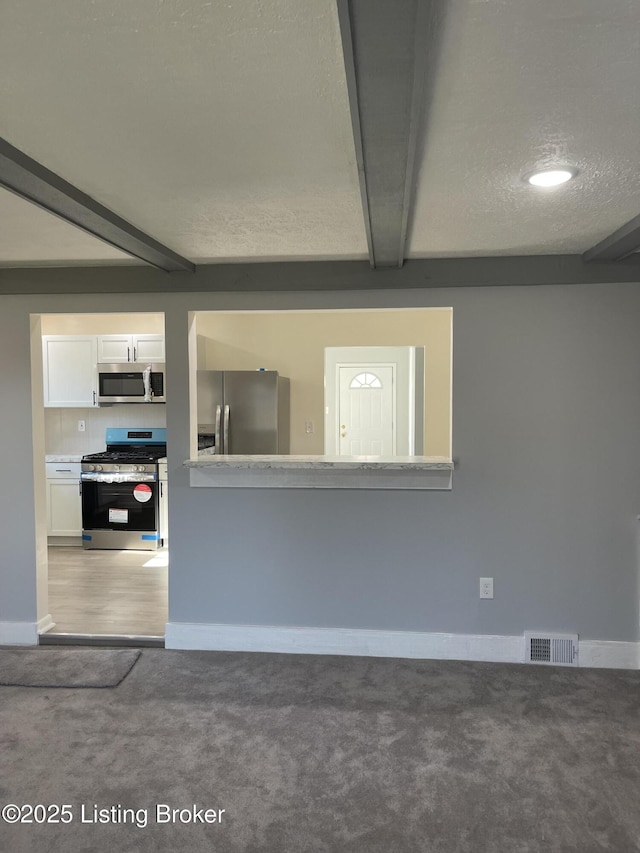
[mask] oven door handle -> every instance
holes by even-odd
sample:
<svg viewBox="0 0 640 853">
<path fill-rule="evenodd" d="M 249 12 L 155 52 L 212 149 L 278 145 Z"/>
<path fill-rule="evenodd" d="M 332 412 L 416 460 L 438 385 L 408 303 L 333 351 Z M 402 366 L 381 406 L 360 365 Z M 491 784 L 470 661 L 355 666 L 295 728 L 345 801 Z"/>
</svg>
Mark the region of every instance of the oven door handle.
<svg viewBox="0 0 640 853">
<path fill-rule="evenodd" d="M 215 453 L 220 454 L 224 452 L 222 445 L 220 429 L 221 425 L 221 406 L 217 404 L 216 408 L 215 423 Z"/>
<path fill-rule="evenodd" d="M 226 454 L 230 453 L 229 434 L 230 406 L 225 404 L 224 411 L 224 432 L 223 441 L 224 453 Z"/>
</svg>

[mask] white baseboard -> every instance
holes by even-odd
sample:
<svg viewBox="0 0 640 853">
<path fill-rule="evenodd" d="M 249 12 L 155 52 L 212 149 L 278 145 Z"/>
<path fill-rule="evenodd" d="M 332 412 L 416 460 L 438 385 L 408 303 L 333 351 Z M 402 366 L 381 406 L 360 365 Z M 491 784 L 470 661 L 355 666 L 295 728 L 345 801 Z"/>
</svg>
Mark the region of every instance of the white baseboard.
<svg viewBox="0 0 640 853">
<path fill-rule="evenodd" d="M 631 642 L 592 640 L 579 640 L 579 667 L 609 668 L 632 669 L 640 669 L 640 644 Z"/>
<path fill-rule="evenodd" d="M 38 625 L 34 622 L 16 622 L 0 621 L 0 645 L 38 645 Z"/>
<path fill-rule="evenodd" d="M 168 622 L 166 626 L 165 648 L 170 649 L 267 652 L 277 653 L 341 655 L 520 663 L 524 662 L 524 636 L 479 635 L 330 628 L 305 628 Z M 638 643 L 600 641 L 582 641 L 579 646 L 579 665 L 583 667 L 603 667 L 633 669 L 640 669 Z"/>
<path fill-rule="evenodd" d="M 276 652 L 299 654 L 330 654 L 429 659 L 450 659 L 507 662 L 523 661 L 524 642 L 523 637 L 388 631 L 352 629 L 297 628 L 273 626 L 245 626 L 168 622 L 166 628 L 165 647 L 179 649 Z"/>
<path fill-rule="evenodd" d="M 83 541 L 81 535 L 76 535 L 72 536 L 48 536 L 47 543 L 49 547 L 75 547 L 82 548 Z"/>
<path fill-rule="evenodd" d="M 55 627 L 55 623 L 54 623 L 50 614 L 47 614 L 38 621 L 37 626 L 37 630 L 38 634 L 43 634 Z"/>
</svg>

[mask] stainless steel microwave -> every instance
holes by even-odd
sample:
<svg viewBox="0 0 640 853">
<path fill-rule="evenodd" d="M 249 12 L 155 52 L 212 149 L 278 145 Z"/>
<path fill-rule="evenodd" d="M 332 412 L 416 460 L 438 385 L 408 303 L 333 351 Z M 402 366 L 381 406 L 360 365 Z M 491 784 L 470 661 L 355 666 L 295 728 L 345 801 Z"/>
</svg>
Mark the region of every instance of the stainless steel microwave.
<svg viewBox="0 0 640 853">
<path fill-rule="evenodd" d="M 166 403 L 166 396 L 165 365 L 161 363 L 150 364 L 137 363 L 98 363 L 98 404 L 117 403 Z"/>
</svg>

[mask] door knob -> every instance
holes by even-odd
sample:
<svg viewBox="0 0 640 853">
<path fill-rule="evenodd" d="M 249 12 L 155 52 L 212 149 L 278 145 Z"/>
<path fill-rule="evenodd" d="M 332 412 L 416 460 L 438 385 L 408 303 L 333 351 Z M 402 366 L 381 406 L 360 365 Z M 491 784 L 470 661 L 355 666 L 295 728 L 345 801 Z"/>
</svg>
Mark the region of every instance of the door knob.
<svg viewBox="0 0 640 853">
<path fill-rule="evenodd" d="M 341 435 L 341 437 L 346 437 L 346 432 L 342 432 Z"/>
<path fill-rule="evenodd" d="M 342 429 L 346 429 L 346 425 L 342 424 L 341 427 Z"/>
</svg>

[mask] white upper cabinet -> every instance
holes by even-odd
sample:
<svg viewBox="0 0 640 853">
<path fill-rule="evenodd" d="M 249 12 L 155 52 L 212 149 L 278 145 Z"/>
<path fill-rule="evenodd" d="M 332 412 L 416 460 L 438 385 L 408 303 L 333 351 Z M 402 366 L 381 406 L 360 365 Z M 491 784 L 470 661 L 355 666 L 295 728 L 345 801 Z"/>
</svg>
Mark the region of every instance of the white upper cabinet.
<svg viewBox="0 0 640 853">
<path fill-rule="evenodd" d="M 102 335 L 97 337 L 98 349 L 98 362 L 102 363 L 165 362 L 165 355 L 164 336 L 156 334 L 136 334 L 132 335 Z"/>
<path fill-rule="evenodd" d="M 132 336 L 133 352 L 133 361 L 142 362 L 161 363 L 165 362 L 165 340 L 163 335 L 151 334 L 139 334 Z"/>
<path fill-rule="evenodd" d="M 122 362 L 141 363 L 165 363 L 164 335 L 155 334 L 133 335 L 43 335 L 43 375 L 45 407 L 74 407 L 78 408 L 93 407 L 97 405 L 98 363 Z"/>
<path fill-rule="evenodd" d="M 97 337 L 98 355 L 98 363 L 108 363 L 119 362 L 126 363 L 132 361 L 133 357 L 132 340 L 132 335 L 102 335 Z"/>
<path fill-rule="evenodd" d="M 97 406 L 97 344 L 95 335 L 81 336 L 57 336 L 43 336 L 43 371 L 44 403 L 45 407 L 73 407 L 80 408 Z"/>
</svg>

